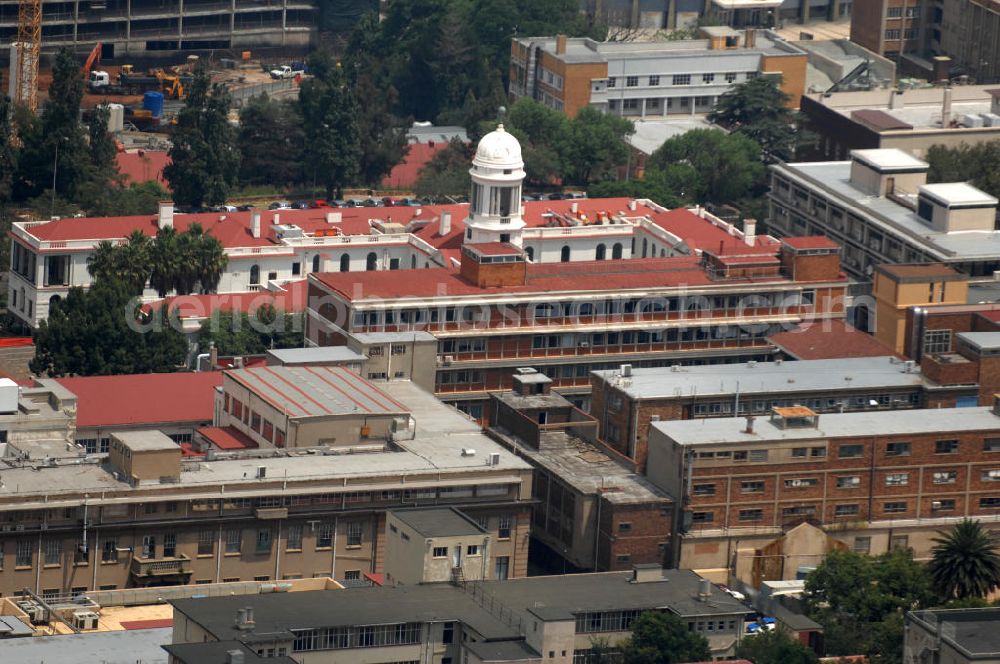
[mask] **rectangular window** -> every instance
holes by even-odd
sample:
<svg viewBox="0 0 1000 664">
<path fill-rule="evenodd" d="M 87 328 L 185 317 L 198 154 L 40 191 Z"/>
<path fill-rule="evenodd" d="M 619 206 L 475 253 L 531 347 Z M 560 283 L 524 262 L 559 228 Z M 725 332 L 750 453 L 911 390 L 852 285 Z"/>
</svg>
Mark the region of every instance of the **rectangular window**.
<svg viewBox="0 0 1000 664">
<path fill-rule="evenodd" d="M 742 522 L 746 522 L 759 521 L 763 519 L 763 509 L 745 509 L 739 511 L 739 520 Z"/>
<path fill-rule="evenodd" d="M 908 485 L 909 473 L 893 473 L 887 475 L 885 481 L 886 486 L 904 486 Z"/>
<path fill-rule="evenodd" d="M 837 488 L 844 488 L 848 489 L 860 487 L 860 476 L 844 476 L 836 478 L 836 484 Z"/>
<path fill-rule="evenodd" d="M 691 75 L 687 74 L 681 75 L 673 75 L 672 80 L 672 85 L 690 85 L 691 81 Z"/>
<path fill-rule="evenodd" d="M 511 537 L 511 530 L 512 518 L 507 515 L 499 517 L 498 526 L 498 539 L 503 540 L 509 540 Z"/>
<path fill-rule="evenodd" d="M 225 553 L 230 554 L 238 554 L 241 552 L 242 536 L 242 530 L 238 529 L 231 529 L 226 531 L 225 536 Z"/>
<path fill-rule="evenodd" d="M 983 470 L 981 473 L 981 481 L 986 482 L 1000 481 L 1000 469 L 992 469 L 990 470 Z"/>
<path fill-rule="evenodd" d="M 478 556 L 480 552 L 478 545 L 468 545 L 466 549 L 466 556 Z"/>
<path fill-rule="evenodd" d="M 888 502 L 884 504 L 884 513 L 901 513 L 907 511 L 907 502 Z"/>
<path fill-rule="evenodd" d="M 634 87 L 638 86 L 638 76 L 626 76 L 626 87 Z"/>
<path fill-rule="evenodd" d="M 435 558 L 446 558 L 448 554 L 448 547 L 434 547 L 432 550 L 432 556 Z"/>
<path fill-rule="evenodd" d="M 118 562 L 117 539 L 107 539 L 103 541 L 101 557 L 102 562 L 107 563 L 114 563 Z"/>
<path fill-rule="evenodd" d="M 288 528 L 286 547 L 287 550 L 302 550 L 302 545 L 303 529 L 301 525 L 290 525 Z"/>
<path fill-rule="evenodd" d="M 835 517 L 853 516 L 859 514 L 859 505 L 854 504 L 835 505 Z"/>
<path fill-rule="evenodd" d="M 651 86 L 658 86 L 660 83 L 660 76 L 656 75 L 649 76 L 648 85 Z"/>
<path fill-rule="evenodd" d="M 898 40 L 900 37 L 900 29 L 889 29 L 885 31 L 885 40 Z"/>
<path fill-rule="evenodd" d="M 759 493 L 765 490 L 765 481 L 743 481 L 741 484 L 741 493 Z"/>
<path fill-rule="evenodd" d="M 940 499 L 942 500 L 932 501 L 932 511 L 938 512 L 939 511 L 954 511 L 957 502 L 953 499 Z"/>
<path fill-rule="evenodd" d="M 789 489 L 810 487 L 818 485 L 818 480 L 815 478 L 795 478 L 793 479 L 788 479 L 784 481 L 784 486 Z"/>
<path fill-rule="evenodd" d="M 261 423 L 262 419 L 259 414 L 255 412 L 251 412 L 250 422 L 250 426 L 253 431 L 260 433 L 261 427 Z"/>
<path fill-rule="evenodd" d="M 62 540 L 46 540 L 44 543 L 44 554 L 45 558 L 44 563 L 46 565 L 58 565 L 61 563 L 62 555 Z"/>
<path fill-rule="evenodd" d="M 261 554 L 270 553 L 271 549 L 272 532 L 271 529 L 258 529 L 256 536 L 256 553 Z"/>
<path fill-rule="evenodd" d="M 215 532 L 210 530 L 204 530 L 199 532 L 198 539 L 198 544 L 197 555 L 202 556 L 209 556 L 214 554 Z"/>
<path fill-rule="evenodd" d="M 888 7 L 887 10 L 887 14 L 886 14 L 888 18 L 898 18 L 902 16 L 902 7 Z"/>
<path fill-rule="evenodd" d="M 933 473 L 932 478 L 933 484 L 954 484 L 957 480 L 957 471 L 939 471 Z"/>
<path fill-rule="evenodd" d="M 27 540 L 21 540 L 17 542 L 15 563 L 16 567 L 29 567 L 32 565 L 33 557 L 33 549 L 32 542 Z"/>
<path fill-rule="evenodd" d="M 908 548 L 908 535 L 895 535 L 890 538 L 890 550 L 904 549 Z"/>
<path fill-rule="evenodd" d="M 725 79 L 727 83 L 733 83 L 736 81 L 737 75 L 736 73 L 731 72 L 725 74 Z"/>
<path fill-rule="evenodd" d="M 710 84 L 708 83 L 713 83 L 715 77 L 715 73 L 706 73 L 702 75 L 702 79 L 703 83 Z"/>
<path fill-rule="evenodd" d="M 713 512 L 692 512 L 692 523 L 710 523 L 714 520 L 714 516 Z"/>
<path fill-rule="evenodd" d="M 316 548 L 318 549 L 331 548 L 333 541 L 333 529 L 332 524 L 327 523 L 323 523 L 319 525 L 316 538 Z"/>
<path fill-rule="evenodd" d="M 808 448 L 803 447 L 801 448 L 793 448 L 791 456 L 794 458 L 803 458 L 807 457 L 808 453 Z"/>
<path fill-rule="evenodd" d="M 1000 497 L 985 497 L 980 499 L 979 504 L 980 508 L 987 509 L 993 509 L 1000 508 Z"/>
<path fill-rule="evenodd" d="M 838 456 L 842 459 L 849 458 L 860 458 L 863 454 L 863 445 L 857 444 L 852 444 L 848 445 L 840 445 L 838 452 Z"/>
<path fill-rule="evenodd" d="M 983 451 L 988 452 L 1000 452 L 1000 438 L 988 438 L 984 440 L 983 447 Z"/>
<path fill-rule="evenodd" d="M 868 554 L 870 553 L 871 543 L 871 536 L 858 536 L 860 537 L 855 537 L 852 545 L 852 549 L 855 553 Z"/>
<path fill-rule="evenodd" d="M 886 456 L 909 456 L 911 452 L 911 444 L 908 442 L 894 442 L 886 444 Z"/>
<path fill-rule="evenodd" d="M 362 542 L 362 524 L 359 522 L 355 522 L 347 524 L 347 546 L 361 546 Z"/>
<path fill-rule="evenodd" d="M 935 454 L 953 454 L 959 452 L 959 442 L 956 440 L 940 440 L 935 442 Z"/>
<path fill-rule="evenodd" d="M 951 351 L 951 345 L 952 329 L 945 329 L 943 330 L 928 330 L 924 332 L 923 341 L 923 353 L 946 353 Z"/>
<path fill-rule="evenodd" d="M 749 455 L 749 460 L 752 462 L 764 462 L 768 460 L 768 450 L 764 449 L 765 450 L 750 450 Z"/>
<path fill-rule="evenodd" d="M 713 496 L 716 492 L 716 485 L 712 482 L 707 484 L 695 484 L 692 489 L 693 495 L 700 496 Z"/>
<path fill-rule="evenodd" d="M 616 78 L 614 77 L 609 77 L 607 80 L 607 87 L 610 88 L 615 88 L 616 86 Z"/>
</svg>

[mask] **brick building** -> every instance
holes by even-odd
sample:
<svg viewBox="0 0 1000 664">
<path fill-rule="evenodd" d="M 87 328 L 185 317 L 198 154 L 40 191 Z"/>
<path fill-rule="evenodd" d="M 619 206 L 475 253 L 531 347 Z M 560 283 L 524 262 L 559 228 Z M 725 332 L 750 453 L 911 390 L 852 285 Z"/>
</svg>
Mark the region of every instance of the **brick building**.
<svg viewBox="0 0 1000 664">
<path fill-rule="evenodd" d="M 798 524 L 807 523 L 824 531 L 833 544 L 811 535 L 814 565 L 829 546 L 845 546 L 862 553 L 878 554 L 898 546 L 909 546 L 918 558 L 928 558 L 935 534 L 966 516 L 978 519 L 990 530 L 1000 525 L 1000 457 L 992 458 L 1000 449 L 1000 406 L 976 408 L 914 410 L 901 417 L 895 412 L 868 412 L 819 415 L 805 407 L 775 408 L 770 418 L 734 418 L 653 423 L 650 433 L 647 473 L 654 482 L 683 501 L 680 566 L 694 568 L 731 568 L 737 548 L 762 549 Z M 795 578 L 797 569 L 785 569 L 781 578 Z"/>
<path fill-rule="evenodd" d="M 591 414 L 600 424 L 601 439 L 614 449 L 643 465 L 646 459 L 647 443 L 651 428 L 659 421 L 731 417 L 748 415 L 765 416 L 775 407 L 804 405 L 820 413 L 954 407 L 958 404 L 975 405 L 979 398 L 978 376 L 967 374 L 955 375 L 940 371 L 928 377 L 913 363 L 891 356 L 823 360 L 756 362 L 734 364 L 653 368 L 646 369 L 626 367 L 608 371 L 595 371 L 591 377 L 593 386 Z"/>
<path fill-rule="evenodd" d="M 532 538 L 545 548 L 547 555 L 535 548 L 536 559 L 551 560 L 548 566 L 558 573 L 559 567 L 599 571 L 625 570 L 636 564 L 663 565 L 668 559 L 673 527 L 673 500 L 636 471 L 635 464 L 604 444 L 597 437 L 597 421 L 577 409 L 563 397 L 550 391 L 551 379 L 531 369 L 523 369 L 513 376 L 513 391 L 492 393 L 490 432 L 492 436 L 529 462 L 535 469 L 533 490 L 537 503 L 533 511 Z"/>
</svg>

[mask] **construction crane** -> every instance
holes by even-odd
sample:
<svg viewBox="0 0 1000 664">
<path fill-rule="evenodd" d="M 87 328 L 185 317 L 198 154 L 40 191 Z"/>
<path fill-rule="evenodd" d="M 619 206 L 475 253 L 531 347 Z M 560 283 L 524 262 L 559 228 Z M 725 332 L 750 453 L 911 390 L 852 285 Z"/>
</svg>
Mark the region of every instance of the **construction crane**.
<svg viewBox="0 0 1000 664">
<path fill-rule="evenodd" d="M 20 0 L 18 10 L 18 28 L 16 50 L 16 62 L 12 62 L 11 85 L 15 104 L 22 104 L 32 111 L 36 111 L 38 102 L 37 95 L 38 72 L 41 46 L 42 0 Z"/>
</svg>

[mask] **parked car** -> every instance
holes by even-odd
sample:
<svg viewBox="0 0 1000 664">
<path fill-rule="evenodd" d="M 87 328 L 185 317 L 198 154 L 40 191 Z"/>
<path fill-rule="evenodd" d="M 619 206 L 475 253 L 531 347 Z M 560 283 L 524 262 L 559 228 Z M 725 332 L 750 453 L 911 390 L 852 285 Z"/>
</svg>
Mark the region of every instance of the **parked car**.
<svg viewBox="0 0 1000 664">
<path fill-rule="evenodd" d="M 270 210 L 291 209 L 292 204 L 287 201 L 276 201 L 271 203 L 268 207 L 269 211 Z"/>
<path fill-rule="evenodd" d="M 291 206 L 292 209 L 302 210 L 310 208 L 310 202 L 305 200 L 300 200 L 292 203 Z"/>
<path fill-rule="evenodd" d="M 326 208 L 331 207 L 330 203 L 323 199 L 317 199 L 311 202 L 309 207 L 313 209 Z"/>
</svg>

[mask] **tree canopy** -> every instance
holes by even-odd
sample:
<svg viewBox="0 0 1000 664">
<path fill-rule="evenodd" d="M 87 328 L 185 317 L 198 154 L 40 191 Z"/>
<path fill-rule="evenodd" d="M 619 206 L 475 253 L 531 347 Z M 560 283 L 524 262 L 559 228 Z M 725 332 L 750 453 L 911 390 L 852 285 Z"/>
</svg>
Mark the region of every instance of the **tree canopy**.
<svg viewBox="0 0 1000 664">
<path fill-rule="evenodd" d="M 717 129 L 696 129 L 669 139 L 651 155 L 647 162 L 647 168 L 655 178 L 676 168 L 671 178 L 675 181 L 680 177 L 694 188 L 686 193 L 693 200 L 700 203 L 712 202 L 721 204 L 746 197 L 763 184 L 766 174 L 759 147 L 755 141 L 739 133 L 728 134 Z"/>
<path fill-rule="evenodd" d="M 951 148 L 941 145 L 932 145 L 926 153 L 926 160 L 929 164 L 928 181 L 932 183 L 947 182 L 969 182 L 976 187 L 993 196 L 1000 197 L 1000 140 L 973 145 L 963 144 Z"/>
<path fill-rule="evenodd" d="M 139 302 L 124 282 L 113 280 L 100 281 L 87 290 L 72 288 L 65 299 L 51 303 L 47 320 L 42 321 L 33 335 L 37 353 L 30 364 L 31 371 L 39 375 L 59 376 L 78 375 L 97 375 L 175 371 L 186 362 L 188 344 L 183 334 L 168 324 L 162 311 L 144 315 L 139 312 Z"/>
<path fill-rule="evenodd" d="M 779 87 L 779 82 L 771 77 L 757 77 L 732 87 L 718 98 L 716 105 L 708 116 L 709 120 L 737 133 L 747 136 L 758 144 L 766 162 L 792 160 L 798 142 L 802 140 L 797 131 L 794 115 L 787 105 L 789 98 Z"/>
<path fill-rule="evenodd" d="M 456 138 L 452 140 L 446 148 L 438 152 L 420 171 L 414 189 L 418 196 L 435 198 L 464 196 L 468 194 L 471 184 L 469 169 L 474 147 Z"/>
<path fill-rule="evenodd" d="M 736 650 L 735 656 L 739 659 L 745 659 L 750 661 L 754 664 L 817 664 L 818 656 L 801 642 L 778 630 L 759 632 L 742 640 Z"/>
<path fill-rule="evenodd" d="M 622 644 L 623 658 L 624 664 L 679 664 L 685 662 L 708 661 L 712 659 L 707 639 L 700 633 L 689 630 L 686 624 L 676 615 L 663 611 L 650 611 L 642 614 L 631 625 L 632 636 Z"/>
<path fill-rule="evenodd" d="M 954 525 L 950 531 L 933 539 L 932 559 L 929 564 L 929 570 L 936 589 L 942 598 L 965 600 L 971 598 L 983 598 L 1000 586 L 1000 556 L 997 551 L 1000 543 L 993 532 L 983 528 L 980 523 L 966 518 Z"/>
<path fill-rule="evenodd" d="M 300 181 L 303 173 L 302 158 L 305 142 L 302 120 L 297 102 L 289 100 L 274 100 L 265 94 L 251 98 L 240 112 L 240 125 L 237 137 L 240 159 L 239 181 L 241 185 L 265 185 L 288 186 Z"/>
<path fill-rule="evenodd" d="M 259 355 L 270 349 L 291 348 L 301 347 L 303 343 L 303 314 L 290 314 L 278 310 L 266 303 L 249 314 L 245 312 L 217 311 L 203 323 L 198 335 L 198 346 L 205 350 L 213 342 L 220 355 L 231 356 Z"/>
<path fill-rule="evenodd" d="M 212 85 L 206 67 L 200 64 L 196 69 L 192 81 L 186 88 L 187 94 L 184 105 L 178 115 L 171 139 L 173 144 L 169 152 L 171 162 L 164 170 L 164 177 L 170 182 L 174 200 L 177 204 L 198 207 L 204 204 L 215 205 L 224 203 L 237 181 L 239 165 L 239 154 L 236 144 L 236 131 L 228 119 L 230 96 L 222 85 Z"/>
</svg>

